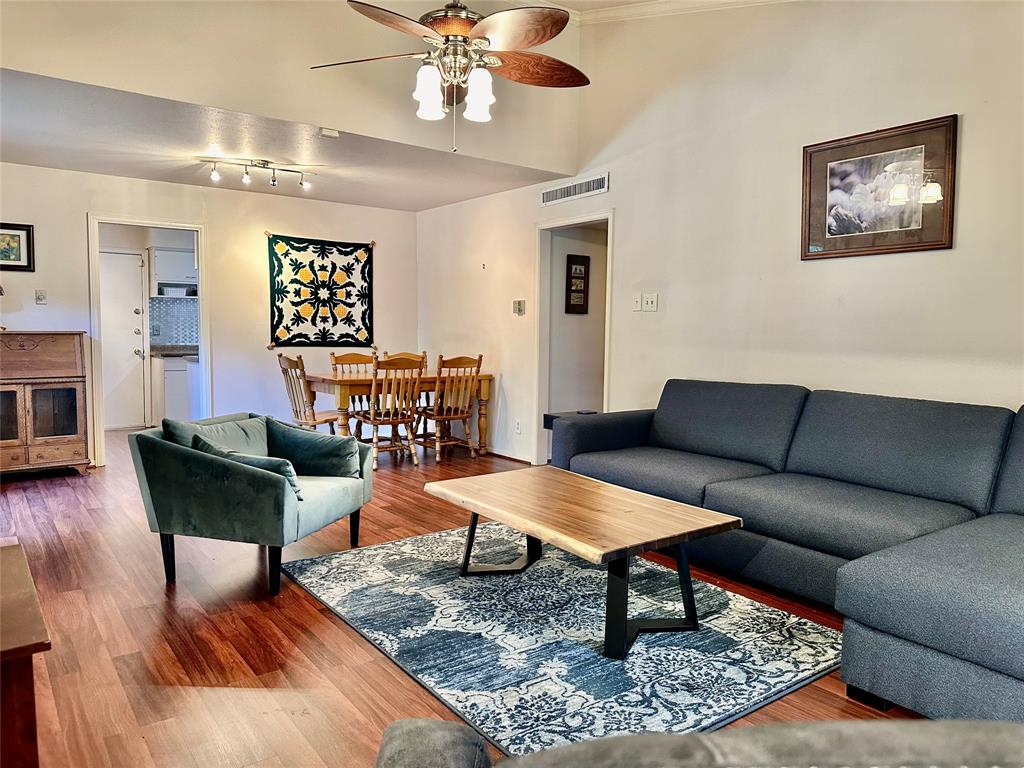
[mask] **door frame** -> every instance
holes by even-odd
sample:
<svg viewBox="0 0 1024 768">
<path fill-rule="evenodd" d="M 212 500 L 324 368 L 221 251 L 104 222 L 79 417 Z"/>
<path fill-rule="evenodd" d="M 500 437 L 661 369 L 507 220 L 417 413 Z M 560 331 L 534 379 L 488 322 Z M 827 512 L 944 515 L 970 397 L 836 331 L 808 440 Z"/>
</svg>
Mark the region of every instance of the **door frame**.
<svg viewBox="0 0 1024 768">
<path fill-rule="evenodd" d="M 142 346 L 144 354 L 143 363 L 143 393 L 144 421 L 146 425 L 152 424 L 152 368 L 150 359 L 149 338 L 149 313 L 143 309 L 141 326 L 142 334 Z M 141 274 L 143 297 L 148 300 L 150 289 L 150 271 L 151 267 L 149 256 L 145 249 L 103 248 L 99 250 L 100 265 L 104 254 L 121 255 L 133 255 L 138 257 L 142 263 Z M 102 354 L 102 337 L 100 343 L 100 369 L 103 365 Z M 102 392 L 99 392 L 100 400 L 102 400 Z M 102 387 L 102 376 L 99 383 Z M 99 292 L 99 282 L 96 288 Z"/>
<path fill-rule="evenodd" d="M 185 222 L 156 219 L 138 219 L 121 216 L 110 216 L 89 212 L 87 218 L 90 323 L 89 327 L 90 357 L 87 397 L 89 444 L 90 455 L 94 464 L 99 467 L 105 465 L 105 444 L 102 389 L 103 377 L 101 330 L 100 267 L 99 224 L 114 224 L 169 229 L 189 230 L 195 232 L 196 256 L 199 269 L 199 355 L 202 380 L 200 414 L 205 417 L 213 413 L 212 353 L 209 297 L 206 288 L 209 281 L 206 255 L 206 239 L 205 224 L 198 222 Z M 144 333 L 148 333 L 148 306 L 144 314 Z M 106 249 L 113 252 L 117 249 Z"/>
<path fill-rule="evenodd" d="M 535 403 L 533 464 L 543 464 L 547 462 L 548 436 L 542 425 L 543 415 L 547 410 L 549 401 L 550 381 L 549 357 L 550 353 L 551 304 L 550 300 L 551 280 L 552 234 L 554 230 L 603 221 L 607 221 L 607 240 L 604 347 L 603 394 L 603 410 L 607 411 L 609 406 L 613 271 L 614 259 L 614 207 L 603 210 L 566 218 L 541 221 L 536 224 L 537 238 L 537 257 L 535 261 L 536 276 L 534 298 L 537 309 L 534 345 L 537 377 L 534 398 Z"/>
</svg>

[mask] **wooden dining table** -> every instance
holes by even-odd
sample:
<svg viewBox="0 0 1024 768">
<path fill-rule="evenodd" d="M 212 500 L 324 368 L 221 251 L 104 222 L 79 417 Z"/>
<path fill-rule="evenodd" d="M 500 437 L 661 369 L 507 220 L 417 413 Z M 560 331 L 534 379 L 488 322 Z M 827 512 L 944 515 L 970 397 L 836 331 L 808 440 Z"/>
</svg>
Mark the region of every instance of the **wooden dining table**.
<svg viewBox="0 0 1024 768">
<path fill-rule="evenodd" d="M 373 380 L 372 376 L 359 374 L 307 373 L 305 375 L 315 401 L 316 393 L 333 394 L 335 398 L 335 406 L 340 413 L 340 427 L 342 435 L 350 435 L 349 422 L 351 396 L 370 396 Z M 479 452 L 484 455 L 487 451 L 487 422 L 488 406 L 495 375 L 488 373 L 479 373 L 476 396 L 478 405 L 477 425 Z M 438 376 L 434 373 L 425 372 L 420 380 L 420 392 L 436 392 L 438 388 Z"/>
</svg>

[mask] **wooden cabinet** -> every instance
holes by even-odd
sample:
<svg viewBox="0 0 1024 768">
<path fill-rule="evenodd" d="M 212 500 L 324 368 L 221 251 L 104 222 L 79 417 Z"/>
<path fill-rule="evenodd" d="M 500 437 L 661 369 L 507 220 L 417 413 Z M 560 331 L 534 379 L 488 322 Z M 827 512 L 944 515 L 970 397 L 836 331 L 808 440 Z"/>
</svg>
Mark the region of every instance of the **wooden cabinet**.
<svg viewBox="0 0 1024 768">
<path fill-rule="evenodd" d="M 89 462 L 87 442 L 84 346 L 85 332 L 5 332 L 0 335 L 0 469 L 6 471 L 47 467 L 73 466 L 82 471 Z"/>
</svg>

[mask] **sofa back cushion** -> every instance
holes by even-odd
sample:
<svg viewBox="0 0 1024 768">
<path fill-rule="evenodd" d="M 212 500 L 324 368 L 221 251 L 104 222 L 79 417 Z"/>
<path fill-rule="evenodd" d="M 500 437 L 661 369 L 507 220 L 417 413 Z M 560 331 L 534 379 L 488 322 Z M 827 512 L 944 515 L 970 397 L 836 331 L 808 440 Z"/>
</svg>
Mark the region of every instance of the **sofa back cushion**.
<svg viewBox="0 0 1024 768">
<path fill-rule="evenodd" d="M 1007 408 L 960 404 L 823 390 L 810 393 L 794 436 L 785 471 L 814 475 L 959 504 L 983 514 L 988 508 L 999 463 L 1013 415 Z"/>
<path fill-rule="evenodd" d="M 992 511 L 999 513 L 1015 513 L 1024 515 L 1024 406 L 1016 415 L 1007 447 L 1003 457 L 997 483 Z"/>
<path fill-rule="evenodd" d="M 241 413 L 232 416 L 198 421 L 178 421 L 164 418 L 162 422 L 164 439 L 168 440 L 187 447 L 192 447 L 192 439 L 197 434 L 214 444 L 246 454 L 267 456 L 268 452 L 266 418 L 262 416 L 247 417 Z"/>
<path fill-rule="evenodd" d="M 756 463 L 778 471 L 782 471 L 794 429 L 808 392 L 806 388 L 793 385 L 755 384 L 686 380 L 668 380 L 653 418 L 648 441 L 650 445 Z"/>
</svg>

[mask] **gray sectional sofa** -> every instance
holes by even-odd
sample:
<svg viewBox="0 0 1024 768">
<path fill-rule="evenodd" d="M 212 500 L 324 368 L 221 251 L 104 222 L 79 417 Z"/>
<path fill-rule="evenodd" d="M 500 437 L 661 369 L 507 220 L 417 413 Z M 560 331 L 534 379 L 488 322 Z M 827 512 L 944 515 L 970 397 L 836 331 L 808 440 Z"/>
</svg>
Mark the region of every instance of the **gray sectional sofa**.
<svg viewBox="0 0 1024 768">
<path fill-rule="evenodd" d="M 1024 413 L 997 407 L 937 402 L 832 391 L 810 391 L 800 386 L 669 380 L 656 409 L 561 418 L 554 423 L 552 464 L 603 480 L 742 517 L 745 527 L 687 545 L 693 561 L 832 605 L 844 615 L 843 675 L 853 693 L 882 706 L 888 700 L 933 717 L 1024 719 Z"/>
</svg>

